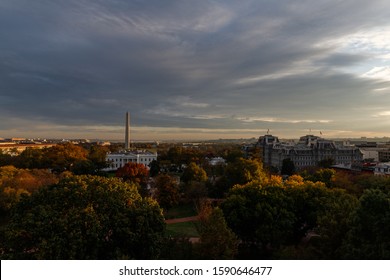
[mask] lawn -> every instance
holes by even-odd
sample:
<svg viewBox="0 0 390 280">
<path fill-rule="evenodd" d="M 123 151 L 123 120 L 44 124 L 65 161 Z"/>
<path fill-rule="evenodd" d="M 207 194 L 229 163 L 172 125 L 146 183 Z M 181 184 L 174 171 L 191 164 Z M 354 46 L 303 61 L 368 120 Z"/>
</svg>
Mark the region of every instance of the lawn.
<svg viewBox="0 0 390 280">
<path fill-rule="evenodd" d="M 169 224 L 167 226 L 167 234 L 168 236 L 177 237 L 199 237 L 199 234 L 196 228 L 196 222 L 190 221 L 192 222 L 185 222 L 181 223 Z"/>
<path fill-rule="evenodd" d="M 164 216 L 166 220 L 171 219 L 183 218 L 185 217 L 196 216 L 197 214 L 197 212 L 195 208 L 193 203 L 188 203 L 190 204 L 182 204 L 172 208 L 166 211 L 164 211 Z"/>
</svg>

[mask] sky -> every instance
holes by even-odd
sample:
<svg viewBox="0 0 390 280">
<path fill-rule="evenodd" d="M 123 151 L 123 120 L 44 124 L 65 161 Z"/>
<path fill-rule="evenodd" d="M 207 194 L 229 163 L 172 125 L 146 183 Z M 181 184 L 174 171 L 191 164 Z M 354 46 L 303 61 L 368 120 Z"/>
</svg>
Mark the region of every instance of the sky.
<svg viewBox="0 0 390 280">
<path fill-rule="evenodd" d="M 227 0 L 148 0 L 0 0 L 0 137 L 84 138 L 97 139 L 124 139 L 125 113 L 131 112 L 131 139 L 136 140 L 183 140 L 241 138 L 255 138 L 268 133 L 284 138 L 297 138 L 302 135 L 313 134 L 331 138 L 375 137 L 390 136 L 390 0 L 298 0 L 294 1 L 248 0 L 233 1 Z"/>
</svg>

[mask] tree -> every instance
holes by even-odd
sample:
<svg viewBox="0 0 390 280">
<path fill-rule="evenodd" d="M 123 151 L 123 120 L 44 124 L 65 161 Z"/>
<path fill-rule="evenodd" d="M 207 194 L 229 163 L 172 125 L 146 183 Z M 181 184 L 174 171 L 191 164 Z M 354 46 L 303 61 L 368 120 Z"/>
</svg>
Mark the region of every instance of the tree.
<svg viewBox="0 0 390 280">
<path fill-rule="evenodd" d="M 352 215 L 350 219 L 350 229 L 348 232 L 342 248 L 344 258 L 351 259 L 390 259 L 390 195 L 380 190 L 374 189 L 372 190 L 366 190 L 361 197 L 357 208 Z"/>
<path fill-rule="evenodd" d="M 208 193 L 209 196 L 213 198 L 223 198 L 227 194 L 231 187 L 230 183 L 225 175 L 220 177 L 218 177 L 214 180 L 207 183 Z"/>
<path fill-rule="evenodd" d="M 199 215 L 199 220 L 198 231 L 200 235 L 199 253 L 201 258 L 206 259 L 233 259 L 237 253 L 238 247 L 238 239 L 228 226 L 224 218 L 222 210 L 218 207 L 213 209 L 210 205 L 204 205 Z"/>
<path fill-rule="evenodd" d="M 4 153 L 2 149 L 0 149 L 0 166 L 14 165 L 15 157 L 14 157 L 7 153 Z"/>
<path fill-rule="evenodd" d="M 45 167 L 44 166 L 44 152 L 42 149 L 30 148 L 26 148 L 18 157 L 18 167 L 33 169 L 37 169 Z"/>
<path fill-rule="evenodd" d="M 57 184 L 50 187 L 42 188 L 28 197 L 26 196 L 18 203 L 11 218 L 11 222 L 6 229 L 3 237 L 4 243 L 0 244 L 4 251 L 2 258 L 21 259 L 116 259 L 120 258 L 145 259 L 153 259 L 158 257 L 163 241 L 165 226 L 162 211 L 154 200 L 140 196 L 135 185 L 123 182 L 115 178 L 106 178 L 94 176 L 74 176 L 63 180 Z"/>
<path fill-rule="evenodd" d="M 160 172 L 160 166 L 158 161 L 154 160 L 150 163 L 150 176 L 153 177 L 157 176 Z"/>
<path fill-rule="evenodd" d="M 12 206 L 16 204 L 19 200 L 22 194 L 29 195 L 36 191 L 41 187 L 50 185 L 58 182 L 58 178 L 47 170 L 37 169 L 30 170 L 28 169 L 19 169 L 13 166 L 5 166 L 0 168 L 0 212 L 3 216 L 7 216 Z"/>
<path fill-rule="evenodd" d="M 318 162 L 318 166 L 321 168 L 331 168 L 331 166 L 335 164 L 335 160 L 332 158 L 328 158 L 324 159 Z"/>
<path fill-rule="evenodd" d="M 183 182 L 187 183 L 191 181 L 202 182 L 206 182 L 208 178 L 206 173 L 204 169 L 198 166 L 196 163 L 193 162 L 192 161 L 184 171 L 181 179 L 182 179 Z"/>
<path fill-rule="evenodd" d="M 147 183 L 147 181 L 149 177 L 149 172 L 148 168 L 144 165 L 139 163 L 132 162 L 128 162 L 122 167 L 117 169 L 116 176 L 117 177 L 123 178 L 123 180 L 131 182 L 138 184 L 143 187 L 145 187 Z"/>
<path fill-rule="evenodd" d="M 71 171 L 72 169 L 73 174 L 78 175 L 96 175 L 98 172 L 98 170 L 96 166 L 92 161 L 88 160 L 82 160 L 75 162 L 72 166 Z"/>
<path fill-rule="evenodd" d="M 285 190 L 285 195 L 292 199 L 293 203 L 293 209 L 296 219 L 293 228 L 293 234 L 290 241 L 291 244 L 298 244 L 306 234 L 315 229 L 317 225 L 318 216 L 326 211 L 326 207 L 330 191 L 322 182 L 318 182 L 314 183 L 310 181 L 304 181 L 303 178 L 297 175 L 292 175 L 285 183 L 286 187 Z"/>
<path fill-rule="evenodd" d="M 249 182 L 253 181 L 264 182 L 267 180 L 267 176 L 264 170 L 261 162 L 257 160 L 251 160 L 240 158 L 234 162 L 228 164 L 226 168 L 226 176 L 229 182 L 230 186 L 233 186 L 237 184 L 243 185 Z"/>
<path fill-rule="evenodd" d="M 45 160 L 44 167 L 50 168 L 56 171 L 61 172 L 67 170 L 71 171 L 76 162 L 87 160 L 87 156 L 88 152 L 83 148 L 79 146 L 75 145 L 71 143 L 66 143 L 64 144 L 60 144 L 49 148 L 45 148 L 43 152 L 44 152 L 44 156 L 43 156 Z"/>
<path fill-rule="evenodd" d="M 106 167 L 107 167 L 107 165 L 106 156 L 109 151 L 109 149 L 107 146 L 93 145 L 92 145 L 89 150 L 87 158 L 93 165 L 96 171 L 100 170 Z"/>
<path fill-rule="evenodd" d="M 155 190 L 156 188 L 155 198 L 164 209 L 168 209 L 178 204 L 179 203 L 180 195 L 178 184 L 176 180 L 174 178 L 167 174 L 159 174 L 155 179 L 154 184 Z"/>
<path fill-rule="evenodd" d="M 283 160 L 282 165 L 281 174 L 284 175 L 293 175 L 295 172 L 295 165 L 293 161 L 289 158 L 287 158 Z"/>
<path fill-rule="evenodd" d="M 256 254 L 249 257 L 263 257 L 269 254 L 270 250 L 277 249 L 280 245 L 284 244 L 290 239 L 294 232 L 294 226 L 296 222 L 296 217 L 293 208 L 293 201 L 286 193 L 284 189 L 280 187 L 265 187 L 254 181 L 246 185 L 242 186 L 237 185 L 230 191 L 227 198 L 222 205 L 222 209 L 228 225 L 243 243 L 242 245 L 246 245 L 250 248 L 254 248 Z"/>
<path fill-rule="evenodd" d="M 197 203 L 204 198 L 207 197 L 208 191 L 206 187 L 205 183 L 201 182 L 192 181 L 185 185 L 184 188 L 184 192 L 186 199 L 194 201 L 196 203 Z"/>
<path fill-rule="evenodd" d="M 316 232 L 319 236 L 319 241 L 317 247 L 320 254 L 318 257 L 325 259 L 339 259 L 342 257 L 341 250 L 342 245 L 350 228 L 349 221 L 351 214 L 357 209 L 358 201 L 356 197 L 348 194 L 342 189 L 328 190 L 329 195 L 326 201 L 326 206 L 324 210 L 318 214 Z"/>
<path fill-rule="evenodd" d="M 318 170 L 313 174 L 312 175 L 308 175 L 305 179 L 315 182 L 323 182 L 329 188 L 331 188 L 333 185 L 333 180 L 336 173 L 333 169 L 327 168 L 322 168 Z"/>
</svg>

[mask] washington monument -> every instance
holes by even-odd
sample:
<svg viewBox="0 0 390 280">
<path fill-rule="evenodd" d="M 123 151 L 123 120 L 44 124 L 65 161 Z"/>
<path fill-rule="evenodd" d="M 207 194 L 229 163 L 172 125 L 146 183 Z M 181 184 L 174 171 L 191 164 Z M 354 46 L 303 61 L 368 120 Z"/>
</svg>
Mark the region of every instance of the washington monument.
<svg viewBox="0 0 390 280">
<path fill-rule="evenodd" d="M 126 119 L 125 136 L 125 148 L 126 150 L 130 149 L 130 116 L 129 112 L 126 112 Z"/>
</svg>

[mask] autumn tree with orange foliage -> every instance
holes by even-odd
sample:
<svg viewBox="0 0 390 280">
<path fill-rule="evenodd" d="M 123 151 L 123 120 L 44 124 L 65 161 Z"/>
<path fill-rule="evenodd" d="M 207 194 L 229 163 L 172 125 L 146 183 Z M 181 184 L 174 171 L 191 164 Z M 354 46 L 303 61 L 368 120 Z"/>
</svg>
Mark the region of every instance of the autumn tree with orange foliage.
<svg viewBox="0 0 390 280">
<path fill-rule="evenodd" d="M 146 188 L 149 176 L 149 171 L 147 167 L 146 167 L 142 164 L 131 162 L 127 162 L 123 167 L 119 168 L 116 172 L 116 177 L 122 178 L 125 181 L 134 183 L 138 184 L 140 188 L 139 190 L 141 194 L 146 195 Z"/>
<path fill-rule="evenodd" d="M 2 217 L 7 216 L 12 206 L 18 202 L 22 194 L 29 195 L 36 191 L 42 187 L 50 185 L 58 182 L 58 177 L 51 173 L 50 171 L 41 169 L 35 169 L 31 170 L 27 169 L 19 169 L 13 166 L 5 166 L 0 168 L 0 213 Z"/>
<path fill-rule="evenodd" d="M 43 150 L 44 154 L 45 162 L 44 166 L 52 169 L 58 172 L 66 171 L 64 170 L 72 171 L 73 167 L 80 162 L 87 160 L 88 151 L 81 147 L 82 146 L 75 145 L 71 143 L 65 143 L 48 148 Z"/>
</svg>

